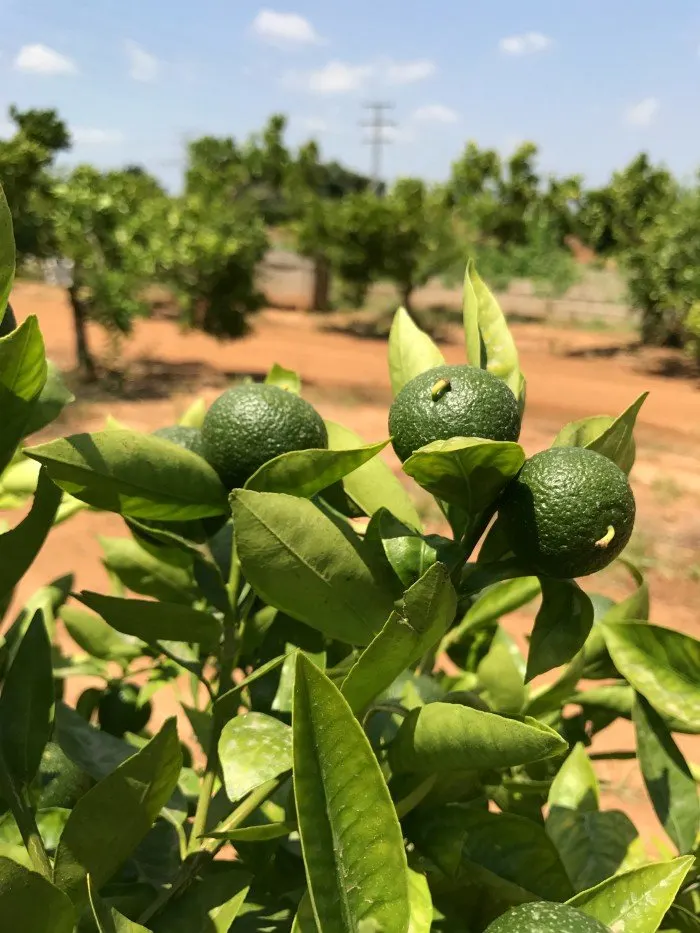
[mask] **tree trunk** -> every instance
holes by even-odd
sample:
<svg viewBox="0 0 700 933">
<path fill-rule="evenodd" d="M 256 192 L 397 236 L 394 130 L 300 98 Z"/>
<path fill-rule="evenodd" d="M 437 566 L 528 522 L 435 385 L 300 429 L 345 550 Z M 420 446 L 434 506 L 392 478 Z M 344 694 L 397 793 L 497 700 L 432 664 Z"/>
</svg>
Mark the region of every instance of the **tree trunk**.
<svg viewBox="0 0 700 933">
<path fill-rule="evenodd" d="M 330 265 L 325 256 L 316 256 L 314 261 L 313 282 L 312 309 L 318 311 L 327 311 L 329 307 L 330 281 L 331 277 L 330 272 Z"/>
<path fill-rule="evenodd" d="M 411 314 L 412 311 L 412 297 L 414 289 L 413 285 L 403 285 L 400 290 L 401 296 L 401 302 L 404 309 Z"/>
<path fill-rule="evenodd" d="M 97 377 L 95 362 L 88 345 L 86 324 L 87 320 L 87 315 L 84 302 L 79 296 L 79 287 L 75 283 L 68 288 L 73 314 L 76 342 L 76 354 L 79 371 L 86 381 L 95 382 Z"/>
</svg>

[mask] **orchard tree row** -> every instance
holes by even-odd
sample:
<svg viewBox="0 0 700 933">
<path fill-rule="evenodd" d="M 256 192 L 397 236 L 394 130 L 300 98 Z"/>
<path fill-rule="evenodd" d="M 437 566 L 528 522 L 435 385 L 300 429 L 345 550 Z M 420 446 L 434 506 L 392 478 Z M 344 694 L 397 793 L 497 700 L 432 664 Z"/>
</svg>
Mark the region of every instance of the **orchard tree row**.
<svg viewBox="0 0 700 933">
<path fill-rule="evenodd" d="M 247 315 L 262 303 L 254 272 L 274 239 L 312 260 L 315 269 L 313 303 L 319 311 L 329 307 L 332 282 L 342 303 L 361 306 L 372 283 L 384 279 L 395 283 L 404 305 L 410 309 L 413 291 L 434 276 L 454 279 L 467 253 L 475 255 L 486 276 L 497 286 L 524 275 L 563 290 L 575 278 L 575 267 L 567 246 L 575 236 L 602 257 L 614 257 L 628 276 L 631 299 L 642 312 L 642 337 L 646 342 L 694 345 L 700 337 L 700 265 L 693 254 L 700 239 L 700 191 L 681 186 L 666 169 L 652 165 L 643 153 L 601 189 L 585 189 L 581 176 L 543 178 L 537 168 L 537 146 L 525 142 L 507 159 L 470 141 L 442 185 L 406 177 L 379 191 L 368 178 L 322 158 L 315 141 L 292 151 L 285 140 L 286 118 L 274 115 L 262 130 L 245 141 L 206 136 L 189 143 L 182 192 L 173 197 L 139 165 L 105 173 L 86 164 L 67 171 L 56 168 L 55 157 L 72 146 L 69 131 L 54 110 L 9 110 L 17 132 L 0 145 L 0 176 L 12 212 L 20 264 L 29 259 L 61 258 L 72 267 L 68 291 L 75 322 L 77 362 L 86 378 L 94 378 L 97 370 L 84 325 L 92 318 L 116 333 L 128 333 L 134 317 L 148 312 L 143 287 L 156 281 L 172 289 L 185 323 L 224 338 L 243 334 Z"/>
</svg>

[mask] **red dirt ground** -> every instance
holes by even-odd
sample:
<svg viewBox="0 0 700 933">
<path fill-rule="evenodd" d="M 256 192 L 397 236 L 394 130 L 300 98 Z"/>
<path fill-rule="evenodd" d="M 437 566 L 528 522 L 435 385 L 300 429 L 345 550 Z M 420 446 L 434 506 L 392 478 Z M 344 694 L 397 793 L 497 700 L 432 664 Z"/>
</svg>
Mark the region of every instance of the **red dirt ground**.
<svg viewBox="0 0 700 933">
<path fill-rule="evenodd" d="M 645 389 L 651 393 L 640 415 L 637 434 L 638 456 L 633 476 L 639 516 L 631 556 L 644 565 L 653 591 L 652 617 L 656 622 L 699 636 L 698 609 L 700 590 L 700 394 L 694 381 L 658 374 L 676 369 L 666 356 L 640 356 L 631 352 L 629 335 L 583 332 L 533 324 L 515 324 L 513 329 L 528 382 L 528 401 L 522 441 L 529 454 L 546 447 L 563 423 L 592 414 L 621 412 Z M 262 375 L 276 361 L 301 373 L 307 395 L 326 416 L 343 422 L 371 441 L 386 437 L 386 416 L 390 395 L 385 343 L 322 330 L 323 317 L 270 310 L 256 317 L 251 334 L 241 341 L 222 344 L 200 333 L 181 333 L 171 321 L 139 321 L 121 359 L 127 370 L 121 398 L 106 398 L 86 389 L 66 416 L 46 435 L 100 429 L 108 413 L 137 430 L 150 430 L 173 422 L 197 394 L 211 401 L 231 379 L 247 374 Z M 121 535 L 122 521 L 111 515 L 81 514 L 54 531 L 39 558 L 22 583 L 18 597 L 22 599 L 45 582 L 72 569 L 76 574 L 76 587 L 99 589 L 107 584 L 94 535 Z M 69 312 L 61 292 L 48 286 L 18 283 L 11 298 L 19 320 L 31 313 L 38 314 L 50 357 L 65 371 L 74 367 L 74 345 Z M 604 803 L 624 809 L 634 819 L 648 844 L 664 836 L 648 804 L 634 762 L 596 765 L 606 790 Z M 599 737 L 595 750 L 632 749 L 634 738 L 626 723 L 614 725 Z M 624 593 L 624 578 L 609 572 L 594 584 L 613 595 Z M 464 360 L 458 329 L 443 350 L 449 362 Z M 530 615 L 521 613 L 506 622 L 522 643 Z M 700 740 L 683 738 L 681 744 L 690 758 L 700 764 Z M 96 348 L 105 347 L 97 327 L 89 335 Z M 390 451 L 386 460 L 399 469 Z M 425 521 L 439 521 L 429 511 Z M 166 715 L 167 705 L 161 704 L 160 715 Z"/>
</svg>

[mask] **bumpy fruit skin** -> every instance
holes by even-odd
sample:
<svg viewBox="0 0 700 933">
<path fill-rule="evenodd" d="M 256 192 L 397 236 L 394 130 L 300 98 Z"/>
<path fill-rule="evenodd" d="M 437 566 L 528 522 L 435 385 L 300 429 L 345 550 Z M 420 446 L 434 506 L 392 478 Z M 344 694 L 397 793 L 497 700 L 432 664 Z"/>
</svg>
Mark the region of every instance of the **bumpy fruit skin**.
<svg viewBox="0 0 700 933">
<path fill-rule="evenodd" d="M 327 430 L 321 416 L 309 403 L 292 393 L 269 384 L 252 384 L 235 387 L 226 391 L 213 403 L 206 415 L 202 429 L 204 457 L 216 470 L 227 489 L 240 488 L 266 462 L 283 453 L 314 448 L 328 448 Z"/>
<path fill-rule="evenodd" d="M 161 428 L 154 431 L 153 435 L 172 442 L 181 447 L 197 454 L 203 456 L 202 432 L 197 428 L 183 425 L 174 425 Z"/>
<path fill-rule="evenodd" d="M 569 906 L 555 903 L 538 902 L 521 905 L 506 912 L 487 928 L 486 933 L 611 933 L 610 929 L 599 921 Z"/>
<path fill-rule="evenodd" d="M 143 730 L 149 721 L 152 711 L 150 701 L 139 706 L 138 701 L 139 690 L 134 684 L 118 682 L 110 685 L 104 693 L 98 705 L 98 720 L 102 730 L 118 737 L 122 737 L 127 732 L 138 734 Z"/>
<path fill-rule="evenodd" d="M 504 528 L 516 556 L 538 573 L 562 579 L 585 576 L 603 569 L 622 552 L 631 537 L 635 516 L 635 500 L 626 475 L 609 459 L 589 449 L 561 447 L 542 451 L 528 460 L 516 478 L 505 491 L 499 509 Z M 610 541 L 605 541 L 610 526 L 615 530 Z"/>
<path fill-rule="evenodd" d="M 389 430 L 395 452 L 403 463 L 414 451 L 432 442 L 457 437 L 475 437 L 499 441 L 517 441 L 520 433 L 520 414 L 517 401 L 508 386 L 498 377 L 486 371 L 467 365 L 442 365 L 420 374 L 405 385 L 392 404 L 389 416 Z"/>
</svg>

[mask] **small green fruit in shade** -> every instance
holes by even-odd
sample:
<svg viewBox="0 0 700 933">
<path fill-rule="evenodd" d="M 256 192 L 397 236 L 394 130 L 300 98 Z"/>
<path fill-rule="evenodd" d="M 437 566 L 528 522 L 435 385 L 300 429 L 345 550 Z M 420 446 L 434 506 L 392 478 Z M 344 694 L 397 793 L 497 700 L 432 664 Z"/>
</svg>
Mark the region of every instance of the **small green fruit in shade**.
<svg viewBox="0 0 700 933">
<path fill-rule="evenodd" d="M 154 430 L 153 435 L 172 442 L 183 448 L 202 456 L 203 455 L 202 444 L 202 437 L 201 432 L 198 428 L 181 425 L 173 425 Z"/>
<path fill-rule="evenodd" d="M 144 729 L 150 718 L 152 710 L 150 702 L 138 704 L 139 692 L 137 685 L 126 682 L 113 682 L 103 694 L 98 706 L 98 719 L 101 729 L 115 736 L 121 737 L 127 732 L 138 734 Z"/>
<path fill-rule="evenodd" d="M 418 449 L 432 442 L 457 437 L 475 437 L 499 441 L 517 441 L 520 433 L 520 412 L 516 398 L 505 382 L 491 373 L 468 365 L 443 365 L 421 373 L 405 385 L 392 404 L 389 416 L 389 430 L 395 452 L 403 463 Z"/>
<path fill-rule="evenodd" d="M 512 548 L 517 557 L 538 573 L 558 578 L 581 577 L 603 569 L 621 553 L 631 538 L 635 517 L 635 500 L 626 475 L 615 463 L 594 451 L 583 448 L 561 447 L 542 451 L 528 460 L 516 478 L 505 490 L 499 509 L 499 515 Z"/>
<path fill-rule="evenodd" d="M 518 906 L 509 910 L 495 921 L 487 928 L 486 933 L 611 933 L 610 929 L 599 921 L 573 908 L 563 904 L 544 902 L 535 902 Z"/>
<path fill-rule="evenodd" d="M 327 448 L 328 440 L 326 428 L 322 418 L 310 404 L 295 394 L 270 384 L 246 384 L 229 389 L 214 402 L 207 413 L 202 428 L 204 457 L 216 470 L 227 489 L 240 488 L 265 463 L 281 454 L 297 450 Z"/>
</svg>

